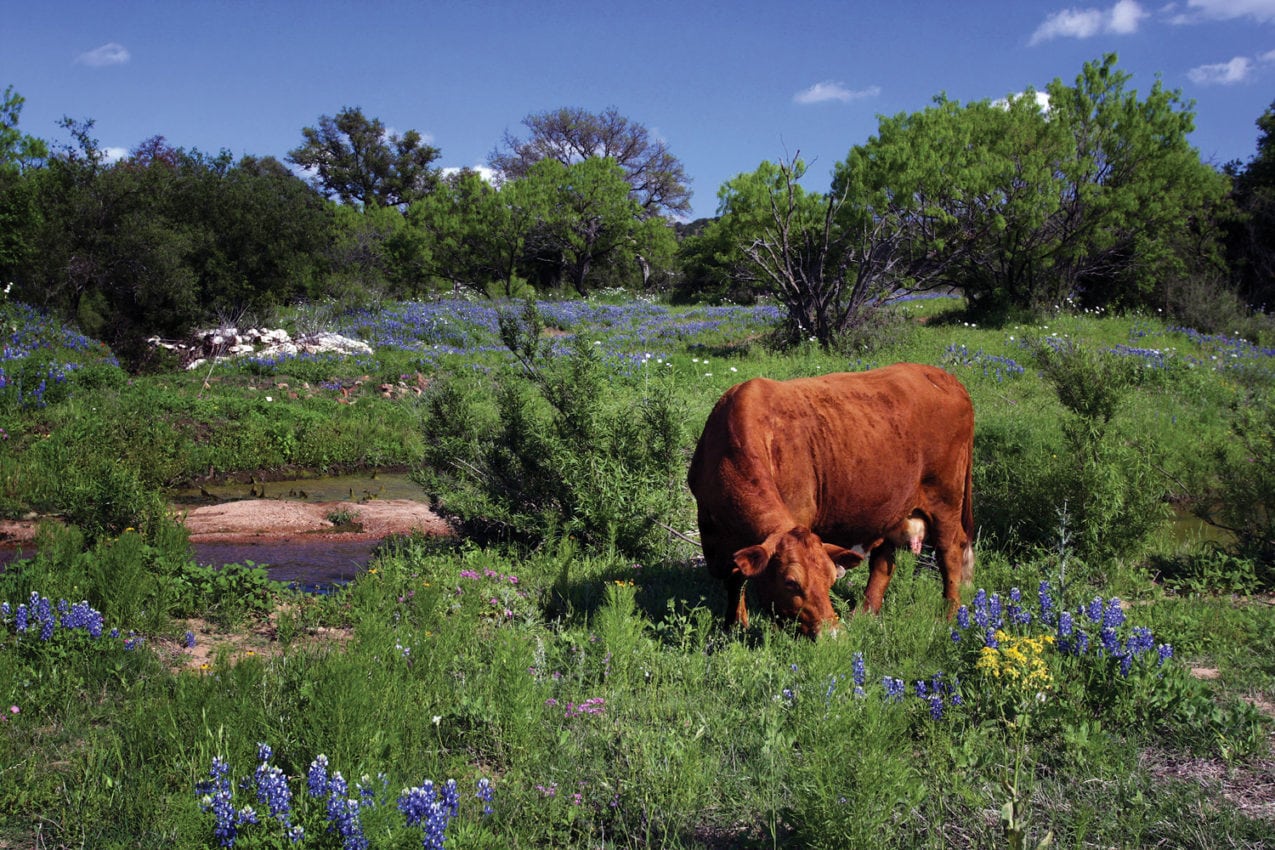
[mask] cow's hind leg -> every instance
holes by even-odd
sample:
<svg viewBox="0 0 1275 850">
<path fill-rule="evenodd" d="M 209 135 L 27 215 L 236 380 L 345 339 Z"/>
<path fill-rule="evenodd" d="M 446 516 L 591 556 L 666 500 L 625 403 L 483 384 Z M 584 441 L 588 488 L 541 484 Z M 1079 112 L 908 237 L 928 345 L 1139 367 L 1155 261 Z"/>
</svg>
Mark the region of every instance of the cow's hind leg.
<svg viewBox="0 0 1275 850">
<path fill-rule="evenodd" d="M 883 600 L 884 593 L 892 577 L 895 567 L 895 545 L 889 541 L 885 541 L 872 550 L 870 561 L 870 573 L 864 597 L 863 604 L 864 609 L 873 613 L 879 613 Z"/>
<path fill-rule="evenodd" d="M 936 529 L 935 546 L 938 564 L 942 572 L 945 598 L 948 604 L 948 614 L 949 618 L 955 615 L 961 604 L 961 585 L 972 582 L 973 564 L 973 551 L 970 542 L 960 527 L 939 523 Z"/>
</svg>

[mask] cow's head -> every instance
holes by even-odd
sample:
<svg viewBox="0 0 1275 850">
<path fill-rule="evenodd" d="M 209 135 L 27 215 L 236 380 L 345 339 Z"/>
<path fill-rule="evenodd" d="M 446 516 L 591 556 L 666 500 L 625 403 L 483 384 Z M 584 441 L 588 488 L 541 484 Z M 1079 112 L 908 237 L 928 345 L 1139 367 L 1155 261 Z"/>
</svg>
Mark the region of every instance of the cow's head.
<svg viewBox="0 0 1275 850">
<path fill-rule="evenodd" d="M 735 571 L 750 580 L 763 607 L 769 608 L 781 619 L 796 620 L 800 631 L 808 637 L 815 637 L 825 625 L 834 626 L 839 621 L 830 601 L 831 586 L 846 570 L 862 562 L 865 556 L 862 546 L 849 549 L 822 542 L 818 536 L 807 528 L 799 526 L 771 535 L 760 544 L 741 549 L 734 554 Z"/>
</svg>

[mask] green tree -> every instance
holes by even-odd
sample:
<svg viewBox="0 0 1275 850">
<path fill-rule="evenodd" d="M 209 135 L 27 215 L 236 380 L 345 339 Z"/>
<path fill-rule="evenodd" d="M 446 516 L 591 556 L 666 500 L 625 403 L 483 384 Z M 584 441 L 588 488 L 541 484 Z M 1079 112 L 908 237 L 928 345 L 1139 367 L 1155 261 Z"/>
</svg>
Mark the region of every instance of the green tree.
<svg viewBox="0 0 1275 850">
<path fill-rule="evenodd" d="M 888 294 L 903 281 L 922 286 L 941 266 L 923 263 L 926 254 L 915 256 L 907 250 L 923 242 L 908 243 L 897 236 L 902 228 L 895 211 L 885 204 L 873 209 L 863 183 L 841 178 L 830 193 L 811 193 L 799 184 L 807 169 L 799 156 L 788 162 L 764 163 L 753 173 L 738 176 L 724 186 L 713 238 L 722 238 L 735 249 L 726 258 L 734 264 L 736 274 L 776 297 L 788 312 L 785 331 L 789 341 L 812 338 L 828 348 L 849 332 L 864 327 Z"/>
<path fill-rule="evenodd" d="M 1158 280 L 1200 261 L 1182 234 L 1207 227 L 1213 207 L 1225 192 L 1225 180 L 1203 163 L 1186 139 L 1194 121 L 1190 107 L 1157 81 L 1144 99 L 1128 88 L 1129 75 L 1118 70 L 1114 54 L 1086 64 L 1072 87 L 1056 80 L 1048 86 L 1048 108 L 1039 107 L 1034 92 L 997 102 L 981 101 L 964 106 L 941 97 L 928 110 L 881 119 L 877 135 L 852 151 L 839 169 L 833 190 L 857 182 L 876 219 L 897 218 L 915 269 L 928 269 L 932 283 L 961 287 L 976 311 L 997 315 L 1013 309 L 1032 311 L 1075 297 L 1092 306 L 1146 304 Z"/>
<path fill-rule="evenodd" d="M 313 185 L 328 196 L 365 209 L 379 206 L 404 207 L 428 195 L 437 183 L 439 173 L 432 165 L 440 154 L 439 149 L 426 144 L 418 131 L 411 130 L 401 135 L 388 133 L 380 120 L 366 118 L 359 107 L 344 107 L 335 117 L 322 115 L 317 127 L 305 127 L 302 131 L 304 143 L 287 154 L 287 160 L 314 173 Z"/>
<path fill-rule="evenodd" d="M 18 128 L 20 114 L 25 100 L 9 86 L 0 98 L 0 286 L 8 283 L 19 270 L 31 251 L 32 231 L 39 216 L 34 204 L 28 172 L 42 162 L 48 152 L 44 142 L 21 132 Z"/>
<path fill-rule="evenodd" d="M 508 150 L 492 152 L 488 163 L 510 180 L 527 176 L 536 163 L 550 158 L 568 167 L 588 158 L 610 159 L 620 166 L 644 217 L 688 212 L 690 208 L 689 180 L 680 161 L 670 153 L 664 140 L 652 139 L 646 127 L 623 116 L 612 106 L 601 113 L 592 113 L 581 108 L 565 108 L 529 115 L 522 122 L 529 132 L 524 140 L 506 132 L 504 144 Z"/>
<path fill-rule="evenodd" d="M 457 288 L 489 294 L 494 290 L 509 298 L 519 294 L 524 282 L 520 270 L 526 258 L 528 244 L 538 224 L 546 219 L 549 213 L 548 185 L 543 181 L 512 180 L 497 189 L 475 172 L 465 170 L 444 180 L 437 191 L 411 207 L 408 215 L 410 223 L 428 233 L 431 273 Z"/>
<path fill-rule="evenodd" d="M 522 180 L 530 182 L 529 190 L 549 199 L 547 212 L 531 236 L 533 253 L 542 261 L 556 265 L 555 276 L 564 279 L 582 296 L 587 294 L 599 270 L 611 266 L 629 265 L 635 261 L 639 221 L 639 206 L 632 198 L 622 169 L 614 160 L 591 157 L 566 166 L 555 159 L 544 159 L 534 165 Z"/>
<path fill-rule="evenodd" d="M 41 217 L 36 251 L 19 284 L 22 299 L 48 307 L 111 345 L 122 358 L 137 364 L 146 353 L 146 336 L 181 336 L 196 324 L 273 306 L 310 292 L 323 273 L 322 249 L 331 239 L 329 204 L 276 161 L 246 158 L 236 165 L 226 151 L 214 157 L 171 147 L 159 136 L 142 143 L 125 160 L 107 166 L 91 134 L 91 123 L 65 123 L 75 139 L 32 176 Z"/>
<path fill-rule="evenodd" d="M 1227 222 L 1227 242 L 1228 256 L 1241 290 L 1248 303 L 1268 308 L 1275 302 L 1275 102 L 1255 121 L 1259 131 L 1256 155 L 1242 169 L 1237 162 L 1227 167 L 1234 178 L 1233 197 L 1239 214 Z"/>
</svg>

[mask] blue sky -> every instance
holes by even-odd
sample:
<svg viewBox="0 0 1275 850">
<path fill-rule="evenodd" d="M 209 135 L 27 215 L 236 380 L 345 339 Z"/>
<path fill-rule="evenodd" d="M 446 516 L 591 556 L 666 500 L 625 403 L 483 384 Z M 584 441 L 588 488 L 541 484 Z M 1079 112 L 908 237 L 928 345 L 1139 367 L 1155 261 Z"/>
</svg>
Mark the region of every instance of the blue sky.
<svg viewBox="0 0 1275 850">
<path fill-rule="evenodd" d="M 524 116 L 568 105 L 599 111 L 611 106 L 665 140 L 692 179 L 694 216 L 714 214 L 718 187 L 733 175 L 798 151 L 811 165 L 810 188 L 823 189 L 833 165 L 875 132 L 878 116 L 921 110 L 941 91 L 960 102 L 999 97 L 1060 78 L 1071 84 L 1085 62 L 1115 51 L 1134 88 L 1145 93 L 1158 77 L 1195 104 L 1196 128 L 1191 140 L 1209 163 L 1249 159 L 1256 149 L 1256 120 L 1275 99 L 1275 0 L 1125 0 L 1075 4 L 1008 0 L 859 2 L 713 2 L 646 0 L 630 3 L 524 2 L 248 2 L 0 0 L 0 89 L 10 84 L 26 99 L 20 129 L 53 142 L 66 140 L 57 123 L 62 116 L 95 119 L 95 135 L 106 148 L 125 150 L 156 134 L 183 148 L 282 157 L 301 142 L 301 128 L 352 105 L 396 131 L 419 130 L 442 150 L 441 166 L 482 165 L 507 131 L 521 135 Z"/>
</svg>

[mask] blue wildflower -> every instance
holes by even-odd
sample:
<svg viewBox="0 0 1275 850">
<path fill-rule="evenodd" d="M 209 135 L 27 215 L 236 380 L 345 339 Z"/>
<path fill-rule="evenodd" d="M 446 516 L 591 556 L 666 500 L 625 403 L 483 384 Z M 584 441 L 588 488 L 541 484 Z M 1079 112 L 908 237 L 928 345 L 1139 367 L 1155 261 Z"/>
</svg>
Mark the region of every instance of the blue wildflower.
<svg viewBox="0 0 1275 850">
<path fill-rule="evenodd" d="M 941 695 L 937 693 L 933 693 L 928 697 L 929 703 L 929 710 L 931 718 L 936 722 L 942 720 L 943 714 L 943 701 Z"/>
<path fill-rule="evenodd" d="M 493 789 L 490 780 L 484 777 L 477 780 L 477 789 L 475 795 L 483 804 L 482 815 L 489 815 L 493 812 L 493 808 L 491 804 L 493 796 Z"/>
<path fill-rule="evenodd" d="M 1053 602 L 1050 585 L 1047 580 L 1042 580 L 1039 585 L 1038 596 L 1041 617 L 1042 621 L 1048 625 L 1053 625 L 1054 619 Z"/>
<path fill-rule="evenodd" d="M 329 782 L 327 770 L 328 764 L 328 758 L 323 754 L 319 754 L 312 762 L 307 773 L 307 791 L 313 797 L 322 797 L 328 794 Z"/>
<path fill-rule="evenodd" d="M 1102 620 L 1103 626 L 1109 628 L 1117 628 L 1125 623 L 1125 614 L 1120 601 L 1117 597 L 1112 597 L 1109 601 L 1103 613 Z"/>
<path fill-rule="evenodd" d="M 885 690 L 885 697 L 887 701 L 894 702 L 898 702 L 902 700 L 905 694 L 905 684 L 902 679 L 886 676 L 881 680 Z"/>
<path fill-rule="evenodd" d="M 856 651 L 852 658 L 852 675 L 855 686 L 861 686 L 864 684 L 866 676 L 866 664 L 862 652 Z"/>
</svg>

